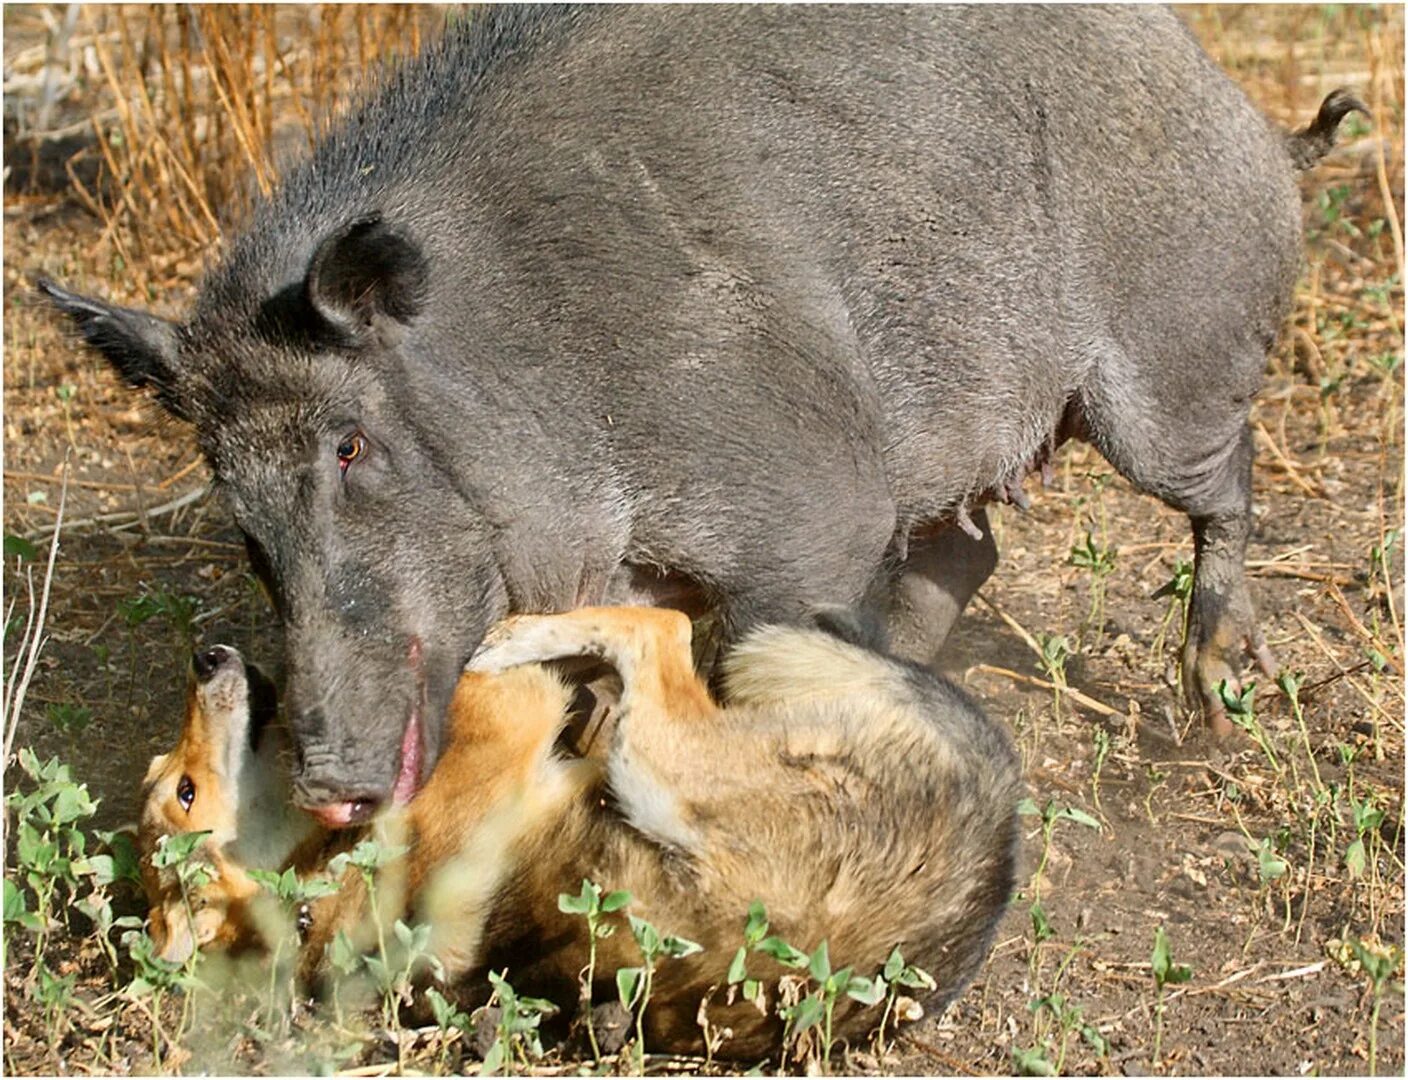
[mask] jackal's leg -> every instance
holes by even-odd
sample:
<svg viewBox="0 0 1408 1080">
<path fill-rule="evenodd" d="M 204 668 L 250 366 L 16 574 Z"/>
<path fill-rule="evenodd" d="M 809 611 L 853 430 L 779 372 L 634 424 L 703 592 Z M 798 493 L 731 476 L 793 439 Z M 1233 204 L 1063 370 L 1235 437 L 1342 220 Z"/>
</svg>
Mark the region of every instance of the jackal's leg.
<svg viewBox="0 0 1408 1080">
<path fill-rule="evenodd" d="M 695 754 L 705 749 L 709 734 L 699 726 L 719 710 L 692 666 L 690 620 L 680 612 L 649 608 L 586 608 L 560 615 L 510 617 L 493 628 L 468 669 L 492 674 L 516 665 L 579 656 L 596 656 L 614 666 L 622 680 L 622 690 L 608 763 L 608 778 L 621 810 L 636 828 L 667 846 L 690 849 L 696 835 L 681 807 L 688 802 Z"/>
</svg>

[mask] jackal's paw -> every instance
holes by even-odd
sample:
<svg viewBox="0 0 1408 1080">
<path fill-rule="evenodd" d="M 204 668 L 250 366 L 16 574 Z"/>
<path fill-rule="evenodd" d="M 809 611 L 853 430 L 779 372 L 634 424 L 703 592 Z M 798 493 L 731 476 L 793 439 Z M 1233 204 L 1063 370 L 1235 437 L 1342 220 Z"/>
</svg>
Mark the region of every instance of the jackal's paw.
<svg viewBox="0 0 1408 1080">
<path fill-rule="evenodd" d="M 466 666 L 467 671 L 495 674 L 520 665 L 541 662 L 574 654 L 577 650 L 571 634 L 560 616 L 544 615 L 520 615 L 507 617 L 491 627 L 480 646 Z"/>
</svg>

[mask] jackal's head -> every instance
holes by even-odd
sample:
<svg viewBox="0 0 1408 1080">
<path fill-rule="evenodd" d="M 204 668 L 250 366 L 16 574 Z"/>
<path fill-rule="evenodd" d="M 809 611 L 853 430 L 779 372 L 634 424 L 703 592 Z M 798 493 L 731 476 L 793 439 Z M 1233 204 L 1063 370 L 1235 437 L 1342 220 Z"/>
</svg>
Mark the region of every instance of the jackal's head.
<svg viewBox="0 0 1408 1080">
<path fill-rule="evenodd" d="M 279 869 L 312 826 L 290 806 L 287 763 L 281 760 L 275 728 L 276 698 L 273 686 L 232 647 L 217 644 L 194 655 L 183 726 L 176 748 L 152 759 L 143 787 L 139 837 L 143 878 L 150 906 L 151 934 L 163 959 L 181 962 L 200 946 L 239 943 L 249 932 L 246 906 L 259 890 L 246 868 Z M 205 834 L 186 857 L 177 859 L 187 842 L 177 839 L 191 833 Z"/>
</svg>

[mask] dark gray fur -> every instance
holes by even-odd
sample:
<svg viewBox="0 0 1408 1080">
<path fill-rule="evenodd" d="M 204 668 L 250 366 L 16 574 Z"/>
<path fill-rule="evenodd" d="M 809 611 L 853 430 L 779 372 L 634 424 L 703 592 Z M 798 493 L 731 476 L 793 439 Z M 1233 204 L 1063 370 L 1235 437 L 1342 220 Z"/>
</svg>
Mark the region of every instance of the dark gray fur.
<svg viewBox="0 0 1408 1080">
<path fill-rule="evenodd" d="M 259 208 L 180 326 L 48 289 L 133 385 L 153 384 L 167 409 L 191 421 L 288 626 L 290 699 L 302 756 L 299 796 L 307 805 L 390 792 L 404 720 L 423 694 L 430 767 L 453 680 L 490 622 L 505 613 L 687 593 L 718 608 L 730 635 L 755 622 L 796 620 L 825 604 L 888 613 L 905 652 L 927 662 L 991 562 L 991 544 L 935 527 L 969 520 L 988 496 L 1007 492 L 1067 434 L 1086 436 L 1130 481 L 1192 517 L 1199 555 L 1189 649 L 1203 693 L 1260 642 L 1241 565 L 1248 527 L 1251 446 L 1245 419 L 1300 266 L 1296 172 L 1328 148 L 1335 114 L 1295 137 L 1271 127 L 1167 10 L 1145 7 L 999 7 L 634 7 L 573 11 L 489 7 L 395 75 Z M 370 446 L 340 480 L 336 447 L 357 428 Z M 423 685 L 409 656 L 413 637 L 423 642 Z"/>
</svg>

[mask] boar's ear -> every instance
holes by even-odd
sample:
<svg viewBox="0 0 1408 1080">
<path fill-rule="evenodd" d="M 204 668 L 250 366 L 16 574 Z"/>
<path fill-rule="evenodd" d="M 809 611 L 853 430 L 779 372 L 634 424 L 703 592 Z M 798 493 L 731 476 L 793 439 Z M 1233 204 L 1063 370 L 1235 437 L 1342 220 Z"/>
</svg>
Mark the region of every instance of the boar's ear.
<svg viewBox="0 0 1408 1080">
<path fill-rule="evenodd" d="M 323 240 L 311 261 L 305 284 L 307 300 L 313 309 L 339 336 L 354 343 L 378 318 L 387 317 L 406 324 L 421 310 L 429 280 L 429 263 L 418 245 L 375 214 L 352 221 Z"/>
<path fill-rule="evenodd" d="M 175 394 L 178 359 L 177 328 L 175 324 L 152 314 L 109 304 L 69 292 L 45 277 L 35 282 L 38 291 L 70 318 L 86 342 L 105 357 L 129 385 L 135 388 L 151 386 L 158 390 L 158 401 L 177 418 L 187 419 L 186 413 Z"/>
</svg>

